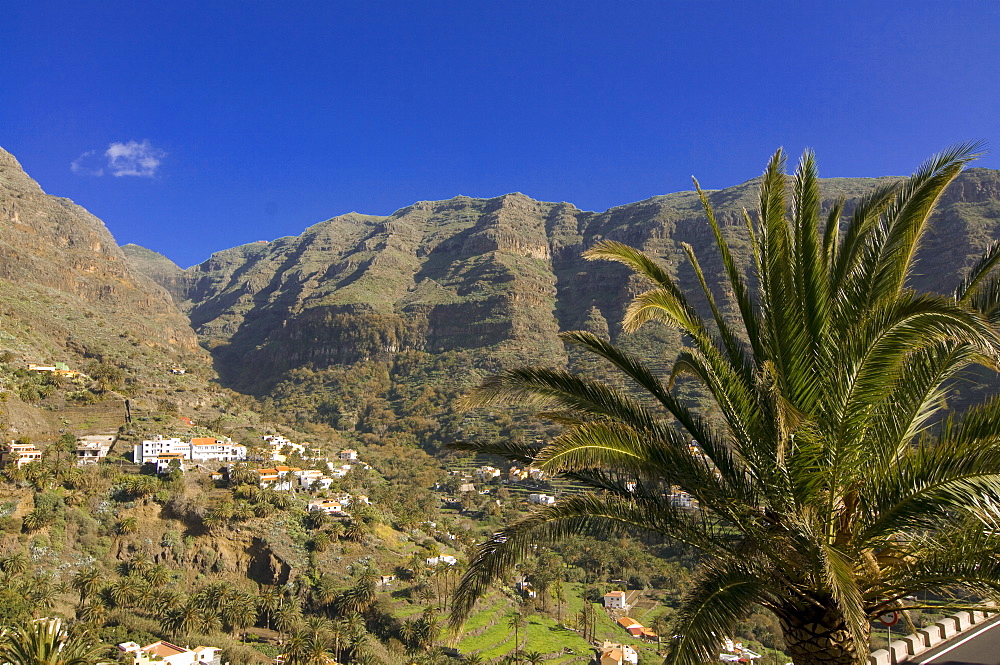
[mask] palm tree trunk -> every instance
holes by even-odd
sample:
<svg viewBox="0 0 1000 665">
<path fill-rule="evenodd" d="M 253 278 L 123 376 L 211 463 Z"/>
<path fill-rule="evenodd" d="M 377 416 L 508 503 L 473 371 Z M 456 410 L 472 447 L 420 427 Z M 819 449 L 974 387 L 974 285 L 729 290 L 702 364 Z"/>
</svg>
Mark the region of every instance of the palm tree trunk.
<svg viewBox="0 0 1000 665">
<path fill-rule="evenodd" d="M 836 607 L 800 607 L 781 613 L 779 619 L 787 649 L 795 665 L 857 665 L 867 660 L 868 651 L 867 644 L 857 644 L 848 628 L 842 612 Z"/>
</svg>

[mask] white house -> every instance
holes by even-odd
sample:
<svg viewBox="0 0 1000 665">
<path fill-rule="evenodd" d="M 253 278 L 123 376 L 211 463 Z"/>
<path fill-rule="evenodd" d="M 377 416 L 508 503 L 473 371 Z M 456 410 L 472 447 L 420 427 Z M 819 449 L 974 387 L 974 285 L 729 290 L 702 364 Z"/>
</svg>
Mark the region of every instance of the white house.
<svg viewBox="0 0 1000 665">
<path fill-rule="evenodd" d="M 723 651 L 719 656 L 719 660 L 724 662 L 751 661 L 761 658 L 762 655 L 745 648 L 742 642 L 736 642 L 731 638 L 727 637 L 722 640 L 722 647 Z"/>
<path fill-rule="evenodd" d="M 293 472 L 293 475 L 297 477 L 301 487 L 305 489 L 309 489 L 323 477 L 323 471 L 312 469 L 300 470 Z"/>
<path fill-rule="evenodd" d="M 286 447 L 292 451 L 299 453 L 301 455 L 305 453 L 305 446 L 301 444 L 297 444 L 280 435 L 266 435 L 261 438 L 272 446 L 273 450 L 272 456 L 279 454 L 282 449 Z"/>
<path fill-rule="evenodd" d="M 159 474 L 169 473 L 174 467 L 181 471 L 185 471 L 184 460 L 184 456 L 180 453 L 163 453 L 155 458 L 147 461 L 156 465 L 156 472 Z"/>
<path fill-rule="evenodd" d="M 230 441 L 222 441 L 209 437 L 197 437 L 191 439 L 190 448 L 190 459 L 197 462 L 213 460 L 224 461 L 241 461 L 246 459 L 247 451 L 246 446 L 234 444 Z"/>
<path fill-rule="evenodd" d="M 541 505 L 554 505 L 555 501 L 556 501 L 554 496 L 543 494 L 533 493 L 529 495 L 529 502 Z"/>
<path fill-rule="evenodd" d="M 359 459 L 357 451 L 350 449 L 344 449 L 339 452 L 338 456 L 340 460 L 349 461 L 356 461 Z"/>
<path fill-rule="evenodd" d="M 688 492 L 679 491 L 669 493 L 669 502 L 672 507 L 679 508 L 689 509 L 694 507 L 694 500 Z"/>
<path fill-rule="evenodd" d="M 138 464 L 153 462 L 163 454 L 180 454 L 186 460 L 201 462 L 213 460 L 224 461 L 240 461 L 246 459 L 247 450 L 245 446 L 209 437 L 196 437 L 187 443 L 176 437 L 167 439 L 159 435 L 150 440 L 145 440 L 140 444 L 135 444 L 133 452 L 133 461 Z"/>
<path fill-rule="evenodd" d="M 629 663 L 632 665 L 637 665 L 638 661 L 638 654 L 631 646 L 618 643 L 613 643 L 609 641 L 604 641 L 602 647 L 602 652 L 606 652 L 614 650 L 620 651 L 622 656 L 621 661 L 624 663 Z"/>
<path fill-rule="evenodd" d="M 263 488 L 270 488 L 281 491 L 290 491 L 292 488 L 292 481 L 295 477 L 289 475 L 290 469 L 289 467 L 280 466 L 275 468 L 256 469 L 260 479 L 260 486 Z"/>
<path fill-rule="evenodd" d="M 343 502 L 337 499 L 314 499 L 309 502 L 308 509 L 311 512 L 323 512 L 332 515 L 345 515 L 344 506 Z"/>
<path fill-rule="evenodd" d="M 143 464 L 153 460 L 162 454 L 180 453 L 186 456 L 190 451 L 190 445 L 182 441 L 178 438 L 166 438 L 159 435 L 150 440 L 145 440 L 140 444 L 134 444 L 133 461 L 138 464 Z"/>
<path fill-rule="evenodd" d="M 456 557 L 449 555 L 439 555 L 441 556 L 431 557 L 426 559 L 426 565 L 430 567 L 434 567 L 441 563 L 445 563 L 450 566 L 456 565 L 457 561 Z"/>
<path fill-rule="evenodd" d="M 40 460 L 42 456 L 41 452 L 34 444 L 26 443 L 18 443 L 12 440 L 5 447 L 0 454 L 0 463 L 4 466 L 13 463 L 19 469 L 28 464 Z"/>
<path fill-rule="evenodd" d="M 78 437 L 75 450 L 76 458 L 76 463 L 80 465 L 95 464 L 105 459 L 109 451 L 115 440 L 115 435 L 111 434 L 107 435 L 89 435 Z"/>
<path fill-rule="evenodd" d="M 351 469 L 353 468 L 351 464 L 343 464 L 339 466 L 334 466 L 332 462 L 328 462 L 328 467 L 330 470 L 332 477 L 337 478 L 344 478 Z"/>
<path fill-rule="evenodd" d="M 483 466 L 476 471 L 476 474 L 481 482 L 488 482 L 493 479 L 501 477 L 501 471 L 495 467 L 489 466 Z"/>
<path fill-rule="evenodd" d="M 612 591 L 607 593 L 603 596 L 604 606 L 607 609 L 628 609 L 626 602 L 626 593 L 623 591 Z"/>
</svg>

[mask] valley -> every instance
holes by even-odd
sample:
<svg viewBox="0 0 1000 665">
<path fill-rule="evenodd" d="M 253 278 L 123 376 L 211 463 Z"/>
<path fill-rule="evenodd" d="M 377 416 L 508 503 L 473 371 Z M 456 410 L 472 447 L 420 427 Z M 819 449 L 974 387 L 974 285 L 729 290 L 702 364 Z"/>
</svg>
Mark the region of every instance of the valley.
<svg viewBox="0 0 1000 665">
<path fill-rule="evenodd" d="M 585 261 L 580 254 L 599 240 L 618 240 L 656 255 L 685 291 L 698 292 L 698 277 L 685 260 L 685 245 L 698 255 L 715 292 L 724 293 L 722 265 L 695 193 L 668 194 L 596 213 L 516 194 L 419 202 L 386 216 L 349 213 L 314 224 L 300 235 L 233 247 L 185 270 L 148 248 L 117 245 L 101 221 L 66 199 L 49 196 L 0 148 L 0 433 L 5 441 L 37 446 L 42 460 L 3 469 L 0 485 L 0 619 L 8 623 L 51 614 L 73 619 L 109 644 L 161 641 L 219 646 L 231 665 L 270 662 L 311 640 L 324 640 L 339 663 L 498 662 L 516 648 L 551 663 L 590 663 L 595 642 L 633 646 L 641 663 L 657 662 L 661 644 L 630 635 L 604 607 L 605 592 L 630 589 L 644 596 L 636 620 L 663 636 L 699 558 L 685 546 L 630 532 L 611 540 L 576 534 L 557 547 L 538 547 L 509 581 L 486 598 L 459 636 L 446 631 L 452 591 L 479 543 L 550 496 L 557 502 L 575 490 L 570 480 L 514 474 L 508 463 L 447 448 L 464 440 L 526 443 L 552 440 L 560 428 L 523 408 L 468 409 L 461 398 L 499 370 L 526 364 L 563 368 L 620 384 L 611 368 L 561 342 L 559 332 L 581 329 L 616 342 L 664 373 L 686 342 L 676 331 L 652 325 L 626 336 L 619 323 L 639 283 L 620 265 Z M 974 168 L 962 173 L 940 202 L 913 281 L 916 287 L 946 294 L 1000 231 L 1000 172 Z M 226 439 L 246 447 L 246 460 L 208 462 L 162 473 L 135 463 L 133 446 L 156 437 Z M 740 210 L 755 207 L 756 180 L 708 193 L 739 263 L 749 262 L 750 241 Z M 754 611 L 737 636 L 771 663 L 785 663 L 780 626 L 769 614 Z M 279 486 L 263 476 L 283 469 L 327 473 L 344 450 L 355 450 L 363 462 L 323 486 Z M 849 210 L 862 195 L 893 178 L 823 180 L 823 210 L 844 199 Z M 996 378 L 969 373 L 957 381 L 948 405 L 961 407 L 996 392 Z M 112 435 L 116 444 L 101 464 L 76 466 L 70 457 L 79 436 Z M 705 406 L 705 397 L 683 380 L 676 388 L 684 401 Z M 365 496 L 330 516 L 311 505 Z M 265 436 L 301 445 L 273 451 Z"/>
</svg>

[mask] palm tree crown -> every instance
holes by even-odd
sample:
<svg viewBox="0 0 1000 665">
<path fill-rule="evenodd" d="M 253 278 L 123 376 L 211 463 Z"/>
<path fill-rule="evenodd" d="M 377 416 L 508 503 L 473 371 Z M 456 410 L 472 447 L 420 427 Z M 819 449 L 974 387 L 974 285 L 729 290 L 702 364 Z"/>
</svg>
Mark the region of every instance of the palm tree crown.
<svg viewBox="0 0 1000 665">
<path fill-rule="evenodd" d="M 6 630 L 0 637 L 0 662 L 9 663 L 13 665 L 94 665 L 100 658 L 102 649 L 89 640 L 86 634 L 71 638 L 58 619 L 37 619 L 25 625 Z"/>
<path fill-rule="evenodd" d="M 994 326 L 1000 316 L 1000 281 L 991 273 L 1000 260 L 1000 245 L 992 245 L 951 297 L 916 292 L 908 285 L 920 241 L 941 192 L 976 155 L 978 145 L 961 145 L 931 159 L 909 178 L 877 186 L 844 218 L 843 200 L 823 215 L 813 154 L 805 153 L 793 178 L 785 175 L 785 155 L 778 150 L 762 175 L 757 214 L 744 213 L 753 254 L 747 271 L 734 258 L 704 191 L 697 187 L 724 266 L 726 303 L 717 298 L 690 246 L 683 246 L 707 302 L 704 318 L 666 270 L 643 252 L 609 240 L 596 244 L 585 257 L 622 263 L 650 285 L 628 307 L 623 324 L 626 333 L 654 320 L 681 330 L 688 345 L 662 380 L 635 357 L 587 332 L 564 333 L 563 339 L 605 359 L 632 381 L 633 392 L 561 371 L 529 366 L 488 379 L 471 399 L 474 405 L 506 403 L 534 406 L 565 427 L 562 435 L 540 449 L 512 443 L 460 445 L 560 472 L 592 488 L 535 512 L 497 534 L 482 546 L 457 590 L 453 622 L 458 624 L 495 580 L 506 575 L 533 544 L 583 532 L 599 534 L 637 528 L 663 534 L 700 549 L 704 562 L 677 618 L 668 661 L 685 665 L 710 659 L 723 636 L 758 603 L 777 615 L 795 665 L 860 662 L 867 656 L 870 619 L 886 609 L 912 607 L 904 599 L 919 590 L 956 590 L 982 596 L 1000 591 L 1000 569 L 994 523 L 1000 501 L 1000 401 L 992 400 L 958 417 L 941 415 L 948 382 L 970 364 L 998 366 L 1000 345 Z M 709 394 L 720 425 L 691 411 L 672 390 L 678 376 L 692 377 Z M 668 497 L 678 487 L 698 500 L 696 511 L 672 505 Z"/>
</svg>

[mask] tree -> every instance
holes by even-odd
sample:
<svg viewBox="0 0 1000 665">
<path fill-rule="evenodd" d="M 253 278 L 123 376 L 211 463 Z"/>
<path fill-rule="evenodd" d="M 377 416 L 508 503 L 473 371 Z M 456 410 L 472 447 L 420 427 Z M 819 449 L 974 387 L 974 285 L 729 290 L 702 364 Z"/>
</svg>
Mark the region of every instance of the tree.
<svg viewBox="0 0 1000 665">
<path fill-rule="evenodd" d="M 203 611 L 193 602 L 189 601 L 183 604 L 178 604 L 167 611 L 164 617 L 161 621 L 161 625 L 164 630 L 175 638 L 188 635 L 197 628 Z"/>
<path fill-rule="evenodd" d="M 514 610 L 508 615 L 507 622 L 508 626 L 514 631 L 514 644 L 513 653 L 516 657 L 520 651 L 520 646 L 519 631 L 526 627 L 527 622 L 525 617 L 522 612 L 518 610 Z"/>
<path fill-rule="evenodd" d="M 257 598 L 254 594 L 240 590 L 232 590 L 227 595 L 220 608 L 219 615 L 224 625 L 228 627 L 235 637 L 238 632 L 242 639 L 244 631 L 255 624 L 258 612 Z"/>
<path fill-rule="evenodd" d="M 751 265 L 743 270 L 704 193 L 696 184 L 721 259 L 727 303 L 717 299 L 691 247 L 683 246 L 708 317 L 703 318 L 673 276 L 648 255 L 617 242 L 599 241 L 585 257 L 621 262 L 650 286 L 627 307 L 623 326 L 627 333 L 655 320 L 679 330 L 690 347 L 680 351 L 666 382 L 636 357 L 585 331 L 565 333 L 564 340 L 607 361 L 625 375 L 637 392 L 556 370 L 523 367 L 486 380 L 472 401 L 476 405 L 511 403 L 539 407 L 565 428 L 556 439 L 540 448 L 507 442 L 465 444 L 461 448 L 493 453 L 571 477 L 593 490 L 569 496 L 505 528 L 482 546 L 457 590 L 452 623 L 458 624 L 493 581 L 506 576 L 534 545 L 582 532 L 608 536 L 639 528 L 689 544 L 702 552 L 703 561 L 675 617 L 668 662 L 686 664 L 708 660 L 718 643 L 758 603 L 778 617 L 785 642 L 796 665 L 858 663 L 866 657 L 871 618 L 888 609 L 919 607 L 906 596 L 928 589 L 984 595 L 1000 592 L 1000 529 L 1000 398 L 972 407 L 963 415 L 944 415 L 949 382 L 972 365 L 999 365 L 1000 280 L 993 273 L 1000 260 L 1000 244 L 993 243 L 949 298 L 911 289 L 918 246 L 942 191 L 974 156 L 978 146 L 965 144 L 932 158 L 909 178 L 876 184 L 841 224 L 845 201 L 835 203 L 823 218 L 814 156 L 807 152 L 789 184 L 781 150 L 772 157 L 761 180 L 757 215 L 745 214 Z M 677 395 L 675 381 L 684 376 L 707 395 L 713 410 L 700 416 Z M 676 487 L 695 499 L 694 510 L 670 500 Z"/>
<path fill-rule="evenodd" d="M 139 527 L 138 517 L 133 516 L 127 516 L 119 519 L 116 523 L 116 529 L 117 533 L 122 535 L 133 534 L 137 532 Z"/>
<path fill-rule="evenodd" d="M 100 658 L 102 650 L 84 632 L 71 638 L 58 619 L 40 619 L 4 631 L 0 640 L 0 661 L 12 665 L 95 665 Z"/>
<path fill-rule="evenodd" d="M 537 651 L 529 651 L 522 654 L 522 662 L 526 665 L 542 665 L 545 661 L 544 655 Z"/>
<path fill-rule="evenodd" d="M 97 392 L 103 393 L 118 389 L 122 383 L 125 377 L 124 372 L 118 367 L 104 363 L 100 363 L 94 362 L 89 366 L 88 373 L 95 383 Z"/>
</svg>

